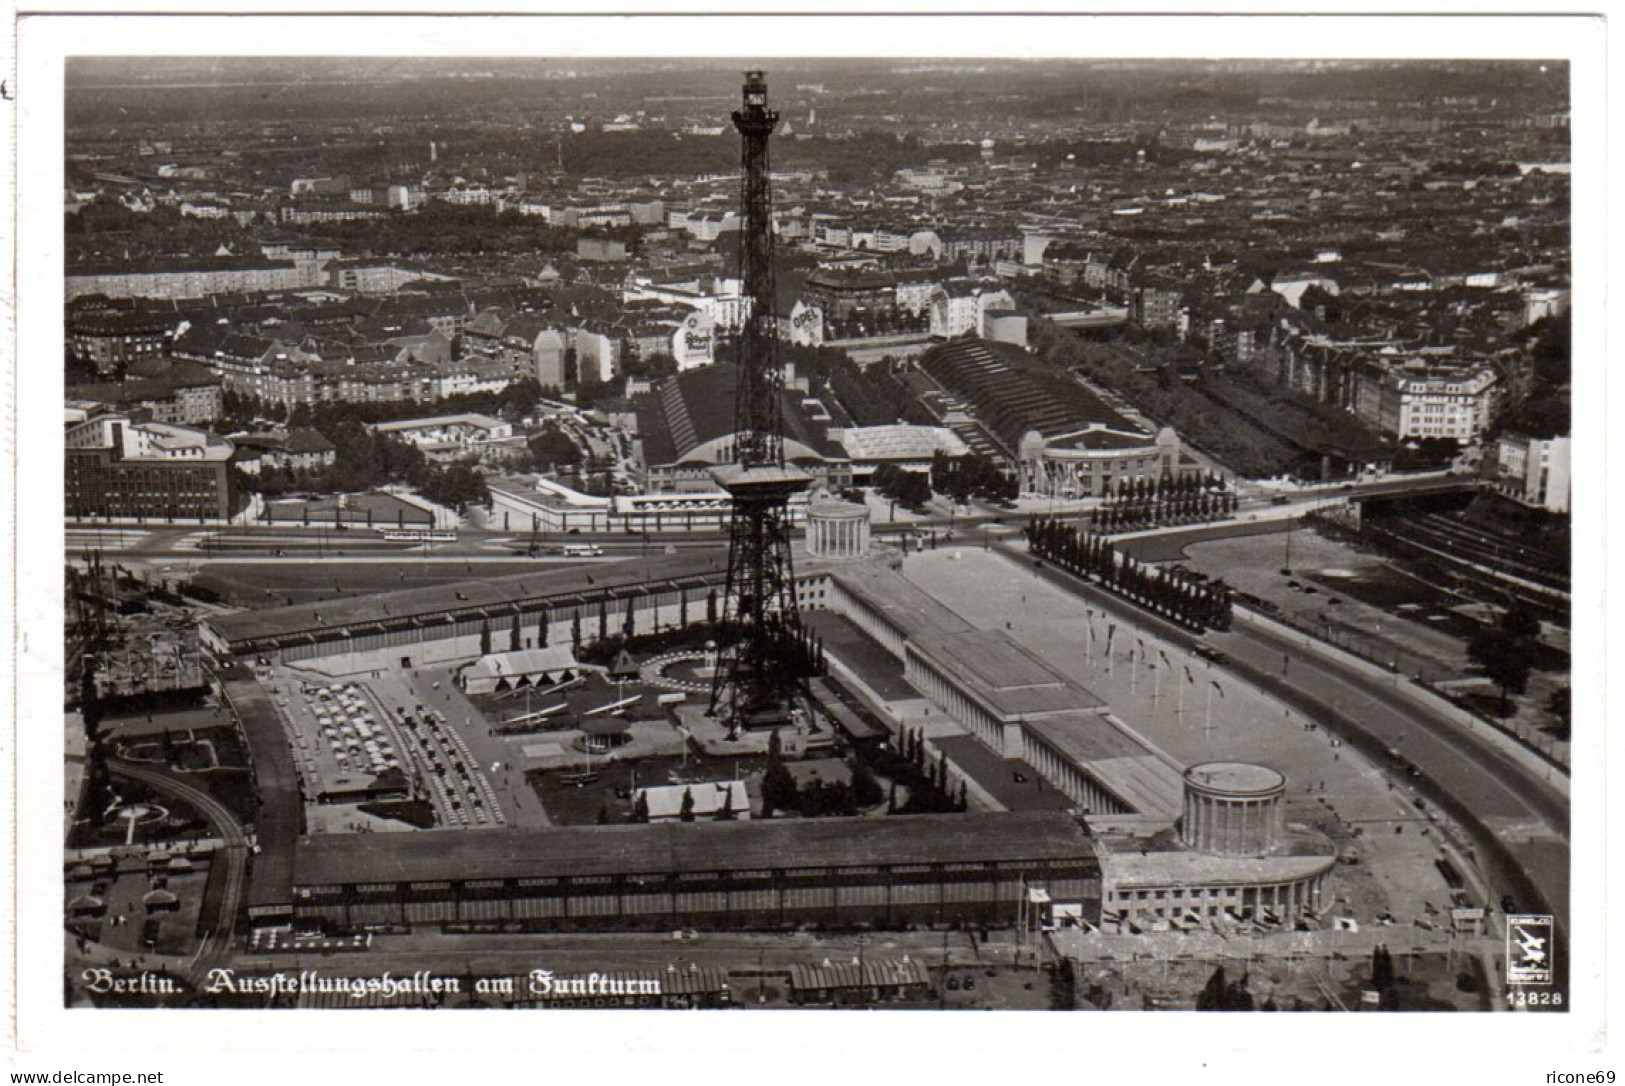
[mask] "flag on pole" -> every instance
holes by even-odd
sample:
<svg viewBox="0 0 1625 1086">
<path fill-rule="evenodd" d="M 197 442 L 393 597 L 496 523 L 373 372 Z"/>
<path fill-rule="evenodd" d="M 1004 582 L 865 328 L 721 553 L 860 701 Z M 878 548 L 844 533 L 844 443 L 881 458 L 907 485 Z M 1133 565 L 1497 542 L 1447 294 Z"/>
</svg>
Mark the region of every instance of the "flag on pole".
<svg viewBox="0 0 1625 1086">
<path fill-rule="evenodd" d="M 1171 664 L 1166 654 L 1163 650 L 1159 649 L 1159 655 L 1164 665 L 1171 668 Z"/>
<path fill-rule="evenodd" d="M 1222 688 L 1217 681 L 1212 681 L 1211 684 L 1214 690 L 1217 691 L 1222 700 L 1224 696 Z"/>
<path fill-rule="evenodd" d="M 1194 684 L 1194 678 L 1188 665 L 1183 665 L 1184 672 L 1188 683 Z"/>
</svg>

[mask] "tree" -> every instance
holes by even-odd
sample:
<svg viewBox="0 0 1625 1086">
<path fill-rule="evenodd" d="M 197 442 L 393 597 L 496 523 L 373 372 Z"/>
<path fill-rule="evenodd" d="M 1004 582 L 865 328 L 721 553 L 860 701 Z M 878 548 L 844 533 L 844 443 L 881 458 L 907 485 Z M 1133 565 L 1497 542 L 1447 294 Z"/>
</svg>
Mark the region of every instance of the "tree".
<svg viewBox="0 0 1625 1086">
<path fill-rule="evenodd" d="M 1502 614 L 1499 625 L 1502 632 L 1515 639 L 1530 641 L 1540 637 L 1540 620 L 1523 601 L 1518 601 Z"/>
<path fill-rule="evenodd" d="M 510 651 L 519 651 L 522 647 L 522 635 L 520 617 L 517 611 L 512 618 L 510 630 Z"/>
<path fill-rule="evenodd" d="M 1249 1011 L 1255 1009 L 1254 999 L 1248 989 L 1249 979 L 1246 973 L 1234 982 L 1227 982 L 1224 966 L 1218 966 L 1197 998 L 1196 1010 L 1239 1011 Z"/>
<path fill-rule="evenodd" d="M 693 822 L 695 818 L 694 809 L 695 805 L 691 787 L 685 787 L 679 810 L 679 820 L 685 822 Z"/>
<path fill-rule="evenodd" d="M 1374 949 L 1372 955 L 1371 977 L 1372 987 L 1381 992 L 1385 992 L 1394 982 L 1394 972 L 1391 954 L 1385 944 L 1378 943 Z"/>
<path fill-rule="evenodd" d="M 479 650 L 481 656 L 491 655 L 492 650 L 492 645 L 490 624 L 488 620 L 483 620 L 480 631 Z"/>
<path fill-rule="evenodd" d="M 632 818 L 634 822 L 645 823 L 649 822 L 649 809 L 645 790 L 638 790 L 635 799 Z"/>
<path fill-rule="evenodd" d="M 733 792 L 731 788 L 725 788 L 723 802 L 715 817 L 719 821 L 730 821 L 735 820 L 736 816 L 733 806 Z"/>
<path fill-rule="evenodd" d="M 1226 977 L 1223 965 L 1216 967 L 1197 999 L 1195 1009 L 1199 1011 L 1222 1010 L 1225 999 L 1226 987 Z"/>
<path fill-rule="evenodd" d="M 855 762 L 852 768 L 851 783 L 852 799 L 858 807 L 871 807 L 879 803 L 886 795 L 872 771 L 865 762 L 860 760 Z"/>
<path fill-rule="evenodd" d="M 1546 708 L 1556 717 L 1558 724 L 1554 731 L 1557 738 L 1567 740 L 1571 735 L 1571 687 L 1566 684 L 1552 691 Z"/>
<path fill-rule="evenodd" d="M 610 812 L 607 800 L 600 805 L 597 817 L 597 824 L 602 825 L 609 824 L 610 820 Z"/>
<path fill-rule="evenodd" d="M 571 437 L 551 424 L 528 441 L 532 470 L 545 471 L 574 467 L 582 461 L 583 455 Z"/>
<path fill-rule="evenodd" d="M 797 810 L 799 803 L 799 792 L 794 777 L 786 767 L 775 742 L 777 735 L 776 731 L 770 739 L 769 762 L 761 782 L 763 817 L 771 817 L 771 812 Z"/>
<path fill-rule="evenodd" d="M 1527 641 L 1509 635 L 1498 626 L 1479 631 L 1468 643 L 1467 650 L 1469 659 L 1483 669 L 1484 675 L 1500 689 L 1500 714 L 1504 717 L 1508 712 L 1508 693 L 1523 694 L 1531 669 L 1529 658 L 1529 645 Z"/>
</svg>

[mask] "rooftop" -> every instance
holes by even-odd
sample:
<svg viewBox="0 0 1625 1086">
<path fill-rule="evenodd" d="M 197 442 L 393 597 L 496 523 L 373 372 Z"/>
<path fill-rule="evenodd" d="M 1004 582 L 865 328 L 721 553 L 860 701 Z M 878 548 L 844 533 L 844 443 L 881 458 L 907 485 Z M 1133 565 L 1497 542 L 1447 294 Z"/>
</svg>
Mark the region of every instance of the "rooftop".
<svg viewBox="0 0 1625 1086">
<path fill-rule="evenodd" d="M 1284 787 L 1286 778 L 1279 772 L 1266 766 L 1237 762 L 1210 762 L 1193 766 L 1186 770 L 1185 776 L 1188 781 L 1205 789 L 1239 796 L 1269 793 Z"/>
<path fill-rule="evenodd" d="M 872 564 L 864 563 L 834 568 L 831 575 L 845 590 L 861 597 L 866 605 L 889 623 L 897 633 L 911 639 L 970 630 L 971 626 L 966 620 L 891 569 Z"/>
<path fill-rule="evenodd" d="M 1024 727 L 1142 815 L 1157 819 L 1174 820 L 1182 810 L 1181 777 L 1178 767 L 1102 714 L 1078 714 L 1027 721 Z"/>
<path fill-rule="evenodd" d="M 921 460 L 930 459 L 937 450 L 949 456 L 963 456 L 969 451 L 963 440 L 945 427 L 896 424 L 849 428 L 841 431 L 840 440 L 848 455 L 854 460 L 881 459 L 900 459 Z"/>
<path fill-rule="evenodd" d="M 397 834 L 326 835 L 301 839 L 294 855 L 294 875 L 297 886 L 484 878 L 562 877 L 723 872 L 908 864 L 998 862 L 1005 865 L 1091 858 L 1095 848 L 1072 816 L 1056 812 L 931 815 L 885 818 L 838 818 L 711 821 L 471 832 L 444 830 Z"/>
<path fill-rule="evenodd" d="M 205 624 L 229 644 L 245 647 L 255 641 L 304 637 L 314 641 L 330 639 L 348 630 L 359 634 L 363 629 L 419 625 L 455 614 L 471 618 L 508 616 L 521 604 L 544 601 L 566 605 L 605 593 L 636 592 L 647 583 L 720 582 L 725 573 L 715 567 L 716 558 L 702 551 L 681 551 L 675 554 L 582 567 L 553 567 L 528 573 L 387 592 L 349 598 L 209 616 Z"/>
<path fill-rule="evenodd" d="M 1035 431 L 1047 438 L 1070 435 L 1092 426 L 1127 434 L 1141 433 L 1142 429 L 1105 404 L 1100 398 L 1059 369 L 1039 361 L 1017 346 L 964 337 L 933 347 L 920 358 L 920 368 L 950 392 L 968 401 L 978 418 L 1007 446 L 1007 452 L 1016 453 L 1026 432 Z"/>
<path fill-rule="evenodd" d="M 735 390 L 737 383 L 737 367 L 728 362 L 696 368 L 660 382 L 651 393 L 637 397 L 634 403 L 645 463 L 656 465 L 679 463 L 701 446 L 734 433 Z M 824 427 L 810 419 L 801 404 L 799 395 L 786 389 L 782 401 L 785 440 L 803 445 L 821 458 L 845 459 L 845 450 L 829 437 Z"/>
<path fill-rule="evenodd" d="M 468 413 L 455 415 L 412 419 L 374 423 L 370 427 L 377 432 L 390 433 L 460 425 L 489 430 L 507 425 L 503 420 L 482 414 Z"/>
<path fill-rule="evenodd" d="M 1221 856 L 1175 846 L 1157 846 L 1145 839 L 1133 839 L 1128 845 L 1113 841 L 1099 851 L 1105 883 L 1117 889 L 1143 887 L 1234 885 L 1288 882 L 1322 872 L 1337 861 L 1334 842 L 1317 832 L 1301 827 L 1289 827 L 1280 848 L 1271 855 L 1256 857 Z"/>
<path fill-rule="evenodd" d="M 1106 704 L 1087 689 L 1077 685 L 1001 631 L 974 629 L 948 632 L 909 632 L 910 648 L 931 661 L 968 690 L 977 695 L 1003 719 L 1009 720 L 1035 715 L 1098 709 Z"/>
</svg>

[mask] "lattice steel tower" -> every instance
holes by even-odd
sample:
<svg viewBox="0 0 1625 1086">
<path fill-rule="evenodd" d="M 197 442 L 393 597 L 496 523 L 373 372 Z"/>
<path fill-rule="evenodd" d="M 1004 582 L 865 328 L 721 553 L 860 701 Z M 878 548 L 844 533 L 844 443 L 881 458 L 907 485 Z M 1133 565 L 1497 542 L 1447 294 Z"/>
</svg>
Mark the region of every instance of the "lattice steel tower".
<svg viewBox="0 0 1625 1086">
<path fill-rule="evenodd" d="M 734 463 L 715 469 L 714 478 L 733 498 L 724 613 L 726 652 L 713 681 L 709 711 L 727 721 L 732 734 L 743 728 L 774 727 L 789 721 L 792 702 L 807 677 L 821 670 L 820 650 L 801 624 L 796 598 L 790 541 L 789 499 L 810 484 L 810 476 L 784 460 L 783 421 L 784 374 L 778 366 L 768 141 L 780 115 L 767 108 L 767 89 L 761 70 L 745 72 L 742 109 L 731 114 L 742 139 L 742 227 L 739 260 L 745 311 L 737 364 Z"/>
</svg>

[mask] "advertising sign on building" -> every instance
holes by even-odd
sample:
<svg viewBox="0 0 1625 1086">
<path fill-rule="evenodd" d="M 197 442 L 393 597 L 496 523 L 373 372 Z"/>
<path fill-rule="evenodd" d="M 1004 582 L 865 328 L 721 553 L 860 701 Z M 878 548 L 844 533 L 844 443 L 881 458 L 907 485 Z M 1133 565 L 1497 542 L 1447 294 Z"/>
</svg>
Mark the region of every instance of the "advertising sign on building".
<svg viewBox="0 0 1625 1086">
<path fill-rule="evenodd" d="M 696 311 L 685 318 L 673 337 L 673 356 L 680 371 L 711 364 L 714 360 L 715 319 L 704 311 Z"/>
<path fill-rule="evenodd" d="M 824 340 L 823 313 L 820 308 L 797 301 L 791 311 L 790 321 L 792 342 L 798 345 L 807 346 L 821 345 Z"/>
</svg>

